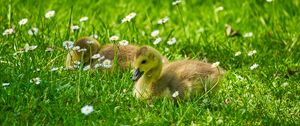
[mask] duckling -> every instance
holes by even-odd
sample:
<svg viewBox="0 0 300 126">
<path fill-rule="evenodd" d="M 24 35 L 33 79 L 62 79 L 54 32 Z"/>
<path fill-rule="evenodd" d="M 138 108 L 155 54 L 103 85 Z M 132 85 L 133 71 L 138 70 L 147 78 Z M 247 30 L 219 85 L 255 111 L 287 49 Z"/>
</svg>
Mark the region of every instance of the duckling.
<svg viewBox="0 0 300 126">
<path fill-rule="evenodd" d="M 175 99 L 185 99 L 194 97 L 198 94 L 202 94 L 215 88 L 220 80 L 224 73 L 223 69 L 214 67 L 213 68 L 211 64 L 195 60 L 182 60 L 163 65 L 161 55 L 157 50 L 151 47 L 147 46 L 142 46 L 136 53 L 133 65 L 135 69 L 133 75 L 132 80 L 136 81 L 134 87 L 133 92 L 134 96 L 140 99 L 146 99 L 150 100 L 156 97 L 172 97 Z"/>
<path fill-rule="evenodd" d="M 83 55 L 84 66 L 88 65 L 92 66 L 96 64 L 97 60 L 92 59 L 91 57 L 96 54 L 100 54 L 102 57 L 103 55 L 105 59 L 108 59 L 112 61 L 114 60 L 115 54 L 117 54 L 116 56 L 118 63 L 119 67 L 123 69 L 132 67 L 132 63 L 137 50 L 138 50 L 138 47 L 134 45 L 126 45 L 122 46 L 120 45 L 108 44 L 101 47 L 98 41 L 90 37 L 84 37 L 75 42 L 75 46 L 79 46 L 81 50 L 85 48 L 86 50 Z M 72 69 L 74 65 L 73 62 L 76 61 L 81 61 L 82 53 L 84 52 L 79 52 L 75 50 L 72 51 L 71 51 L 67 54 L 66 63 L 66 67 Z M 162 57 L 164 63 L 168 63 L 168 61 L 166 57 Z"/>
<path fill-rule="evenodd" d="M 92 63 L 92 61 L 91 57 L 96 54 L 100 51 L 100 46 L 99 42 L 95 39 L 91 37 L 83 37 L 75 42 L 75 47 L 78 46 L 80 48 L 79 50 L 73 50 L 68 53 L 66 59 L 66 68 L 71 69 L 73 69 L 74 65 L 73 62 L 79 61 L 80 63 L 82 57 L 83 59 L 83 63 L 84 65 L 88 65 Z M 81 49 L 84 51 L 80 51 L 80 50 Z M 82 55 L 83 53 L 83 57 Z"/>
</svg>

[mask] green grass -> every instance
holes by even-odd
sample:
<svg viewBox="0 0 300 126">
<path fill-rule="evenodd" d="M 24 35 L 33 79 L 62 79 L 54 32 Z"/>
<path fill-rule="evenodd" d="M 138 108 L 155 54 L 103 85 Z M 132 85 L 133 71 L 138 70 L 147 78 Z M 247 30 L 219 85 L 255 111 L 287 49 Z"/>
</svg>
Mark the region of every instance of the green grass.
<svg viewBox="0 0 300 126">
<path fill-rule="evenodd" d="M 171 1 L 158 0 L 152 1 L 134 1 L 130 0 L 116 1 L 89 1 L 53 0 L 49 1 L 17 0 L 6 1 L 2 0 L 0 11 L 1 33 L 6 29 L 14 27 L 15 34 L 0 37 L 0 83 L 10 83 L 10 86 L 0 86 L 0 125 L 189 125 L 193 124 L 210 125 L 300 125 L 300 69 L 300 24 L 300 2 L 296 0 L 285 1 L 281 0 L 275 0 L 269 3 L 264 0 L 224 0 L 220 1 L 214 0 L 191 0 L 185 1 L 177 6 L 173 6 Z M 153 107 L 148 106 L 146 102 L 136 100 L 132 94 L 133 83 L 130 70 L 109 72 L 101 71 L 68 71 L 61 69 L 50 73 L 50 68 L 64 66 L 64 62 L 67 52 L 62 45 L 63 41 L 70 40 L 74 41 L 83 36 L 88 36 L 96 33 L 101 44 L 109 43 L 109 36 L 117 35 L 133 44 L 140 45 L 150 45 L 155 47 L 171 60 L 189 58 L 201 60 L 205 59 L 212 63 L 220 60 L 220 66 L 224 68 L 227 72 L 222 82 L 220 90 L 211 95 L 181 103 L 177 106 L 169 99 L 155 100 Z M 229 24 L 242 33 L 253 32 L 253 37 L 248 38 L 240 37 L 225 37 L 224 32 L 224 24 Z M 162 42 L 155 46 L 151 43 L 155 40 L 150 35 L 154 29 L 160 30 L 159 36 L 162 37 Z M 34 50 L 13 56 L 12 55 L 27 44 L 39 46 Z M 81 113 L 81 108 L 86 105 L 94 106 L 94 112 L 87 116 Z M 132 12 L 136 12 L 137 16 L 130 22 L 121 24 L 121 19 Z M 36 27 L 40 30 L 37 35 L 31 36 L 26 32 L 32 27 Z M 55 16 L 47 20 L 44 15 L 48 10 L 56 10 Z M 164 25 L 157 25 L 157 20 L 167 16 L 171 19 Z M 178 42 L 173 46 L 167 45 L 167 39 L 175 36 Z M 37 85 L 30 83 L 31 78 L 41 77 L 41 84 Z M 75 24 L 81 27 L 79 31 L 70 32 L 70 24 Z M 17 23 L 24 18 L 28 18 L 28 23 L 22 27 Z M 79 19 L 84 16 L 89 16 L 88 22 L 80 23 Z M 224 10 L 216 13 L 213 9 L 223 5 Z M 253 50 L 258 52 L 253 56 L 248 58 L 247 53 Z M 259 66 L 255 69 L 250 71 L 250 66 L 256 62 Z M 54 52 L 45 52 L 46 47 L 52 47 Z M 241 50 L 242 55 L 235 57 L 234 53 Z M 289 74 L 290 70 L 297 72 Z"/>
</svg>

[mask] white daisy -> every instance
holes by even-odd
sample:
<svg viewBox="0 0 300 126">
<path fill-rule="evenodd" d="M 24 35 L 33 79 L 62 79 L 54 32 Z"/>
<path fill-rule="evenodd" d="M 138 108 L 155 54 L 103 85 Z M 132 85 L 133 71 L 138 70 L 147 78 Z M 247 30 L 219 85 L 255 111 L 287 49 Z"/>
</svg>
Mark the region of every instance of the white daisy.
<svg viewBox="0 0 300 126">
<path fill-rule="evenodd" d="M 89 115 L 90 113 L 94 111 L 93 106 L 87 105 L 81 108 L 81 112 L 85 115 Z"/>
<path fill-rule="evenodd" d="M 77 51 L 80 50 L 80 46 L 76 46 L 72 48 L 73 51 Z"/>
<path fill-rule="evenodd" d="M 29 21 L 27 20 L 29 19 L 25 18 L 21 20 L 20 19 L 19 24 L 20 26 L 24 25 Z"/>
<path fill-rule="evenodd" d="M 54 67 L 50 69 L 51 72 L 56 71 L 60 68 L 57 67 Z"/>
<path fill-rule="evenodd" d="M 2 83 L 2 86 L 9 86 L 11 84 L 9 83 Z"/>
<path fill-rule="evenodd" d="M 90 70 L 92 68 L 90 67 L 92 66 L 88 65 L 84 67 L 83 70 L 84 71 Z"/>
<path fill-rule="evenodd" d="M 96 42 L 92 40 L 90 40 L 86 42 L 88 43 L 86 44 L 92 44 Z"/>
<path fill-rule="evenodd" d="M 283 87 L 287 87 L 289 84 L 286 82 L 285 81 L 282 85 Z"/>
<path fill-rule="evenodd" d="M 88 17 L 86 16 L 79 19 L 80 22 L 84 22 L 88 20 Z"/>
<path fill-rule="evenodd" d="M 89 36 L 94 38 L 97 39 L 98 39 L 98 35 L 96 34 L 92 34 L 94 35 Z"/>
<path fill-rule="evenodd" d="M 273 0 L 265 0 L 270 3 L 271 2 L 273 2 Z"/>
<path fill-rule="evenodd" d="M 98 59 L 101 58 L 101 55 L 99 54 L 95 54 L 90 58 L 94 59 Z"/>
<path fill-rule="evenodd" d="M 111 68 L 112 66 L 111 60 L 107 59 L 105 59 L 102 64 L 103 67 L 106 68 Z"/>
<path fill-rule="evenodd" d="M 102 64 L 100 63 L 98 63 L 94 65 L 94 68 L 98 68 L 102 66 Z"/>
<path fill-rule="evenodd" d="M 197 31 L 197 32 L 202 33 L 206 30 L 205 29 L 204 27 L 200 27 Z"/>
<path fill-rule="evenodd" d="M 124 46 L 126 46 L 130 43 L 126 40 L 121 40 L 120 42 L 119 40 L 119 45 Z"/>
<path fill-rule="evenodd" d="M 135 14 L 137 13 L 133 12 L 131 13 L 121 20 L 121 23 L 128 22 L 129 22 L 137 15 Z"/>
<path fill-rule="evenodd" d="M 214 9 L 215 12 L 219 12 L 224 10 L 224 8 L 225 7 L 221 6 Z"/>
<path fill-rule="evenodd" d="M 179 91 L 175 91 L 172 95 L 172 97 L 176 98 L 179 94 Z"/>
<path fill-rule="evenodd" d="M 177 5 L 181 3 L 181 0 L 177 0 L 173 2 L 172 1 L 172 5 Z"/>
<path fill-rule="evenodd" d="M 222 119 L 218 119 L 216 122 L 217 125 L 221 125 L 223 122 L 223 120 Z"/>
<path fill-rule="evenodd" d="M 253 36 L 253 33 L 251 32 L 247 32 L 249 33 L 245 33 L 243 36 L 243 37 L 248 38 Z"/>
<path fill-rule="evenodd" d="M 52 52 L 53 50 L 53 48 L 49 47 L 47 47 L 45 51 L 48 52 Z"/>
<path fill-rule="evenodd" d="M 159 19 L 157 23 L 160 24 L 165 24 L 167 21 L 168 23 L 169 17 L 164 17 L 163 19 Z"/>
<path fill-rule="evenodd" d="M 79 49 L 78 52 L 86 52 L 88 50 L 85 48 L 81 48 L 83 49 Z"/>
<path fill-rule="evenodd" d="M 159 30 L 154 30 L 151 34 L 152 37 L 156 37 L 159 33 Z"/>
<path fill-rule="evenodd" d="M 234 56 L 238 56 L 241 55 L 241 51 L 237 51 L 239 52 L 236 52 Z"/>
<path fill-rule="evenodd" d="M 37 45 L 29 46 L 30 45 L 25 45 L 24 50 L 26 52 L 36 49 L 38 46 Z"/>
<path fill-rule="evenodd" d="M 40 84 L 41 80 L 39 77 L 37 77 L 32 79 L 31 78 L 30 83 L 33 83 L 37 85 Z"/>
<path fill-rule="evenodd" d="M 166 43 L 169 45 L 172 45 L 176 43 L 176 41 L 177 41 L 175 37 L 174 37 Z"/>
<path fill-rule="evenodd" d="M 79 30 L 80 27 L 77 25 L 72 25 L 71 28 L 73 31 L 78 30 Z"/>
<path fill-rule="evenodd" d="M 32 27 L 32 28 L 28 30 L 28 34 L 31 35 L 36 35 L 38 32 L 38 28 L 34 27 Z"/>
<path fill-rule="evenodd" d="M 79 61 L 73 61 L 72 64 L 73 62 L 73 67 L 76 68 L 80 68 L 80 66 L 81 62 Z"/>
<path fill-rule="evenodd" d="M 55 11 L 53 10 L 49 11 L 45 14 L 45 17 L 49 19 L 55 15 Z"/>
<path fill-rule="evenodd" d="M 255 65 L 254 63 L 251 67 L 250 65 L 250 70 L 252 70 L 256 69 L 259 65 L 255 63 Z"/>
<path fill-rule="evenodd" d="M 218 61 L 212 64 L 212 68 L 215 68 L 219 66 L 220 62 Z"/>
<path fill-rule="evenodd" d="M 12 28 L 8 29 L 6 29 L 2 34 L 3 36 L 13 34 L 14 33 L 14 29 Z"/>
<path fill-rule="evenodd" d="M 156 45 L 161 42 L 162 39 L 159 37 L 157 38 L 156 39 L 153 43 L 155 45 Z"/>
<path fill-rule="evenodd" d="M 72 41 L 64 41 L 63 44 L 64 47 L 68 50 L 73 48 L 74 44 L 74 42 Z"/>
<path fill-rule="evenodd" d="M 120 38 L 119 37 L 115 35 L 110 37 L 110 41 L 116 41 Z"/>
<path fill-rule="evenodd" d="M 258 52 L 255 50 L 248 52 L 248 55 L 249 57 L 252 56 Z"/>
</svg>

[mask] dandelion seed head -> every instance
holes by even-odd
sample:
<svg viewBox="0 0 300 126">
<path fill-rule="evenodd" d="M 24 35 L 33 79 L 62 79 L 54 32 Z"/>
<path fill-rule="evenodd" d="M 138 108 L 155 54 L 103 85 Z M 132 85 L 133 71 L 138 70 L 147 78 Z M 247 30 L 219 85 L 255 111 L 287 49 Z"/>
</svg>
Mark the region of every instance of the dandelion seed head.
<svg viewBox="0 0 300 126">
<path fill-rule="evenodd" d="M 28 19 L 26 18 L 22 19 L 19 21 L 19 24 L 20 26 L 25 25 L 28 21 Z"/>
<path fill-rule="evenodd" d="M 55 15 L 55 11 L 54 10 L 50 10 L 52 11 L 48 11 L 45 15 L 46 16 L 44 17 L 49 19 Z"/>
<path fill-rule="evenodd" d="M 94 111 L 93 106 L 87 105 L 81 108 L 81 113 L 82 113 L 87 116 L 88 115 L 92 112 Z"/>
<path fill-rule="evenodd" d="M 130 43 L 126 40 L 121 40 L 120 42 L 119 40 L 119 45 L 124 46 L 126 46 Z"/>
</svg>

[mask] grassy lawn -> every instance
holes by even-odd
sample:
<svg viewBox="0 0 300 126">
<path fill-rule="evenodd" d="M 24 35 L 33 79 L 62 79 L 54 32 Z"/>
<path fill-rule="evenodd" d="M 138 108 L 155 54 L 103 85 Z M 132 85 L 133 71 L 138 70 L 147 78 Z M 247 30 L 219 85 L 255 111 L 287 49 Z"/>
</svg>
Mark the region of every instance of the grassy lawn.
<svg viewBox="0 0 300 126">
<path fill-rule="evenodd" d="M 300 12 L 300 0 L 274 0 L 270 2 L 263 0 L 187 0 L 173 6 L 171 1 L 160 0 L 146 1 L 121 0 L 123 1 L 105 0 L 100 1 L 88 0 L 75 1 L 69 0 L 25 0 L 2 0 L 0 11 L 0 69 L 0 125 L 157 125 L 300 125 Z M 130 44 L 139 45 L 150 45 L 157 49 L 171 61 L 189 58 L 194 59 L 205 60 L 211 63 L 220 62 L 220 66 L 226 70 L 220 89 L 212 94 L 181 103 L 177 105 L 170 99 L 161 99 L 154 101 L 153 106 L 149 106 L 146 101 L 139 101 L 131 94 L 134 83 L 131 79 L 131 69 L 110 71 L 102 70 L 90 70 L 84 71 L 80 69 L 71 71 L 64 69 L 65 58 L 68 52 L 63 45 L 63 41 L 76 41 L 79 37 L 97 35 L 97 39 L 102 45 L 110 43 L 109 38 L 114 35 L 118 35 L 120 40 L 128 40 Z M 233 29 L 240 32 L 241 36 L 229 37 L 225 35 L 225 24 L 231 25 Z M 93 106 L 94 111 L 87 115 L 82 114 L 81 109 L 87 105 Z M 155 38 L 150 35 L 155 30 L 159 30 L 160 43 L 154 45 Z M 131 21 L 122 23 L 122 19 L 132 12 L 137 14 Z M 158 24 L 158 20 L 166 17 L 170 18 L 165 24 Z M 46 19 L 45 14 L 52 10 L 56 11 L 54 15 Z M 177 40 L 175 44 L 169 46 L 168 42 L 173 36 Z M 33 36 L 28 33 L 31 28 L 38 28 L 38 33 L 32 30 Z M 19 24 L 24 17 L 28 19 L 24 25 Z M 79 26 L 79 30 L 72 30 L 70 26 Z M 81 17 L 88 17 L 88 20 L 80 22 Z M 13 27 L 13 32 L 4 31 Z"/>
</svg>

